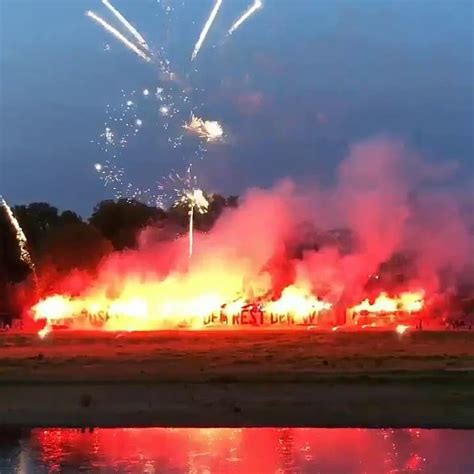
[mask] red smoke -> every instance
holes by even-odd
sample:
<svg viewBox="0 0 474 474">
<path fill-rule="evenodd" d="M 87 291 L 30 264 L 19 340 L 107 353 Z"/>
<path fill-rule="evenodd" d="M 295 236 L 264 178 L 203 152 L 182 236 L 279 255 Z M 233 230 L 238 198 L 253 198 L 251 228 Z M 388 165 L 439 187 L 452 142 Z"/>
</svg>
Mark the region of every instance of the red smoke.
<svg viewBox="0 0 474 474">
<path fill-rule="evenodd" d="M 247 302 L 274 300 L 284 296 L 304 308 L 310 298 L 324 300 L 336 308 L 340 305 L 353 306 L 384 291 L 390 294 L 421 291 L 428 299 L 453 287 L 472 270 L 473 236 L 457 195 L 442 190 L 443 178 L 449 178 L 453 169 L 431 165 L 397 141 L 378 139 L 356 144 L 338 168 L 335 185 L 328 187 L 299 188 L 288 179 L 268 190 L 251 189 L 243 197 L 238 209 L 226 209 L 209 233 L 196 235 L 194 259 L 188 262 L 186 237 L 166 242 L 155 242 L 153 229 L 146 230 L 141 236 L 139 249 L 113 253 L 101 265 L 97 278 L 78 289 L 77 279 L 68 278 L 61 288 L 61 295 L 75 304 L 63 308 L 65 312 L 86 309 L 108 307 L 112 301 L 119 300 L 116 313 L 131 312 L 126 324 L 112 324 L 111 329 L 137 329 L 167 327 L 187 310 L 201 318 L 208 311 L 214 312 L 223 304 L 239 300 L 238 309 Z M 410 263 L 406 269 L 388 272 L 388 277 L 380 271 L 404 255 Z M 370 280 L 376 278 L 375 293 L 370 292 Z"/>
</svg>

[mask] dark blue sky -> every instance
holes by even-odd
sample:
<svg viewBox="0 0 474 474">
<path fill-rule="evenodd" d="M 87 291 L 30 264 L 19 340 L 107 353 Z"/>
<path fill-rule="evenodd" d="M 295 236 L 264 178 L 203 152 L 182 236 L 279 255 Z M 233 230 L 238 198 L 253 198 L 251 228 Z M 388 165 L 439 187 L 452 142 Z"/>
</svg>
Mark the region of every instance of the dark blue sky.
<svg viewBox="0 0 474 474">
<path fill-rule="evenodd" d="M 282 177 L 330 179 L 351 142 L 381 134 L 393 135 L 406 141 L 434 159 L 459 160 L 463 177 L 472 176 L 474 155 L 473 136 L 473 3 L 469 0 L 345 0 L 267 0 L 263 8 L 227 41 L 224 32 L 252 0 L 224 0 L 221 11 L 194 65 L 188 60 L 213 0 L 116 0 L 115 5 L 136 25 L 154 47 L 163 46 L 174 69 L 196 89 L 191 99 L 205 117 L 221 120 L 229 134 L 228 144 L 212 146 L 198 171 L 206 187 L 225 194 L 236 193 L 252 185 L 267 185 Z M 9 201 L 16 203 L 43 200 L 88 214 L 96 201 L 113 195 L 98 179 L 92 164 L 105 161 L 104 153 L 93 143 L 104 128 L 106 104 L 117 106 L 123 101 L 121 91 L 158 87 L 157 70 L 131 54 L 83 14 L 88 8 L 110 18 L 100 0 L 1 0 L 1 100 L 0 189 Z M 172 168 L 182 169 L 192 148 L 186 136 L 183 146 L 173 150 L 166 141 L 172 131 L 148 120 L 146 108 L 137 113 L 143 114 L 146 126 L 119 158 L 131 179 L 139 185 L 152 185 Z M 163 7 L 174 4 L 174 11 L 166 16 Z"/>
</svg>

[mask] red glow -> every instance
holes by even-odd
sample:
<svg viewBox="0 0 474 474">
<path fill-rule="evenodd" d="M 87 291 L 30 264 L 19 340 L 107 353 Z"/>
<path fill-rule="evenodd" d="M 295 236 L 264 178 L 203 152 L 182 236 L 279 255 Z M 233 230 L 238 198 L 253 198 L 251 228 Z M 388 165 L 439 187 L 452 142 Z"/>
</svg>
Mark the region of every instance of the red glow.
<svg viewBox="0 0 474 474">
<path fill-rule="evenodd" d="M 32 432 L 32 448 L 38 452 L 43 465 L 53 473 L 65 466 L 98 466 L 112 470 L 130 470 L 144 472 L 255 472 L 263 473 L 292 472 L 417 472 L 424 469 L 439 470 L 444 458 L 440 449 L 450 439 L 453 450 L 457 450 L 459 455 L 469 457 L 469 442 L 459 443 L 463 436 L 457 437 L 451 432 L 439 433 L 429 430 L 314 429 L 269 428 L 257 429 L 194 429 L 135 428 L 131 429 L 95 429 L 91 432 L 68 429 L 37 429 Z"/>
<path fill-rule="evenodd" d="M 353 313 L 360 313 L 365 312 L 373 314 L 384 313 L 392 313 L 401 312 L 410 313 L 422 311 L 424 304 L 424 296 L 423 292 L 419 291 L 417 292 L 405 292 L 391 298 L 387 293 L 383 292 L 377 297 L 373 303 L 369 303 L 369 299 L 366 299 L 361 303 L 349 309 Z"/>
<path fill-rule="evenodd" d="M 324 328 L 389 328 L 395 330 L 399 325 L 414 326 L 415 320 L 430 319 L 428 308 L 435 299 L 442 300 L 447 289 L 452 288 L 465 276 L 472 246 L 472 234 L 457 202 L 448 195 L 421 194 L 420 185 L 433 171 L 431 167 L 400 144 L 384 140 L 375 140 L 354 146 L 339 168 L 335 186 L 301 191 L 288 180 L 269 190 L 252 189 L 240 199 L 238 208 L 226 208 L 208 233 L 195 232 L 192 259 L 188 258 L 188 240 L 186 235 L 171 241 L 156 240 L 157 229 L 146 229 L 140 234 L 138 249 L 112 253 L 102 262 L 94 276 L 78 274 L 64 276 L 48 285 L 48 290 L 32 309 L 34 320 L 46 320 L 45 334 L 55 326 L 63 324 L 74 329 L 98 329 L 112 331 L 156 330 L 182 328 L 197 329 L 213 327 L 234 328 L 251 325 L 282 327 L 302 325 Z"/>
<path fill-rule="evenodd" d="M 37 320 L 46 320 L 47 324 L 38 334 L 42 337 L 48 334 L 54 324 L 65 323 L 72 329 L 99 329 L 107 331 L 128 330 L 152 330 L 186 328 L 197 329 L 213 327 L 234 328 L 249 325 L 266 327 L 271 326 L 290 328 L 299 325 L 316 326 L 322 322 L 321 315 L 326 314 L 322 327 L 330 327 L 334 330 L 340 329 L 333 320 L 332 303 L 325 302 L 295 286 L 286 287 L 278 300 L 262 302 L 248 306 L 243 299 L 227 302 L 217 294 L 199 295 L 187 301 L 166 299 L 158 302 L 154 293 L 144 294 L 145 287 L 138 287 L 134 292 L 143 296 L 120 297 L 113 299 L 102 297 L 70 298 L 56 294 L 41 301 L 33 308 Z M 423 293 L 419 292 L 410 293 L 406 292 L 392 298 L 383 293 L 371 305 L 367 299 L 348 310 L 348 314 L 362 329 L 368 327 L 387 327 L 386 315 L 390 316 L 389 322 L 393 323 L 406 316 L 421 311 L 424 305 Z M 373 322 L 359 325 L 360 315 L 368 315 Z M 409 327 L 399 323 L 395 330 L 401 334 Z M 148 290 L 153 293 L 153 287 Z"/>
</svg>

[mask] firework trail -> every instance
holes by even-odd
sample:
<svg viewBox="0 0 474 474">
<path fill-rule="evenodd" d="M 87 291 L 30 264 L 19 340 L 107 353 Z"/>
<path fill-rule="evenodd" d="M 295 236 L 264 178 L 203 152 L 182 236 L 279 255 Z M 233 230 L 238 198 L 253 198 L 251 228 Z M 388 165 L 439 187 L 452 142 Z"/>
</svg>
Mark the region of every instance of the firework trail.
<svg viewBox="0 0 474 474">
<path fill-rule="evenodd" d="M 141 34 L 137 30 L 108 0 L 102 0 L 102 2 L 115 16 L 127 29 L 135 38 L 139 42 L 140 46 L 148 52 L 150 52 L 149 48 L 145 40 Z"/>
<path fill-rule="evenodd" d="M 260 0 L 255 0 L 254 2 L 242 15 L 231 27 L 228 31 L 229 36 L 230 35 L 236 30 L 252 15 L 258 10 L 263 7 L 263 2 Z"/>
<path fill-rule="evenodd" d="M 134 52 L 143 59 L 148 62 L 150 62 L 151 58 L 134 44 L 125 37 L 125 36 L 95 13 L 89 10 L 85 14 L 103 27 L 107 31 L 112 34 L 115 38 L 122 42 L 128 49 Z"/>
<path fill-rule="evenodd" d="M 27 248 L 27 239 L 25 235 L 23 230 L 20 225 L 12 210 L 3 197 L 0 197 L 0 202 L 1 206 L 5 209 L 8 219 L 11 225 L 15 231 L 15 235 L 20 251 L 20 259 L 27 265 L 35 276 L 35 266 L 30 254 Z"/>
<path fill-rule="evenodd" d="M 195 59 L 200 50 L 202 45 L 205 40 L 210 29 L 213 23 L 222 4 L 222 0 L 216 0 L 215 4 L 203 28 L 196 44 L 194 50 L 192 54 L 191 61 Z"/>
<path fill-rule="evenodd" d="M 193 254 L 193 247 L 194 221 L 194 213 L 197 212 L 200 214 L 205 214 L 208 210 L 209 203 L 205 197 L 201 189 L 193 189 L 188 191 L 187 191 L 184 197 L 189 204 L 189 258 L 191 258 Z"/>
<path fill-rule="evenodd" d="M 190 164 L 187 169 L 185 178 L 181 176 L 177 173 L 168 175 L 168 181 L 174 185 L 178 184 L 183 184 L 185 188 L 174 188 L 179 198 L 175 201 L 174 206 L 178 206 L 180 204 L 188 205 L 188 213 L 189 219 L 188 223 L 189 247 L 189 258 L 191 258 L 193 254 L 194 230 L 194 213 L 204 214 L 208 212 L 209 202 L 206 198 L 202 190 L 196 187 L 197 181 L 196 176 L 192 174 L 192 165 Z"/>
</svg>

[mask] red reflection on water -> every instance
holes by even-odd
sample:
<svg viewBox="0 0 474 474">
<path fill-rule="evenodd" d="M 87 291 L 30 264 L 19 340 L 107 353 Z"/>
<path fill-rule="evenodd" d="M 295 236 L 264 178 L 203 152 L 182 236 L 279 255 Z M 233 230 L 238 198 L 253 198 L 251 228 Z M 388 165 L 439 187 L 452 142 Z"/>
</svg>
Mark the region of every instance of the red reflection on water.
<svg viewBox="0 0 474 474">
<path fill-rule="evenodd" d="M 456 436 L 457 432 L 447 431 L 453 439 L 446 448 L 446 441 L 441 439 L 443 431 L 413 430 L 317 429 L 268 428 L 256 429 L 201 429 L 139 428 L 135 429 L 99 429 L 83 432 L 71 429 L 37 429 L 32 431 L 31 445 L 44 466 L 51 472 L 59 471 L 64 466 L 74 468 L 84 467 L 132 470 L 138 472 L 178 472 L 199 473 L 203 472 L 250 473 L 287 473 L 305 471 L 378 473 L 401 472 L 423 472 L 437 463 L 442 449 L 457 449 L 459 458 L 469 455 L 469 442 Z"/>
</svg>

